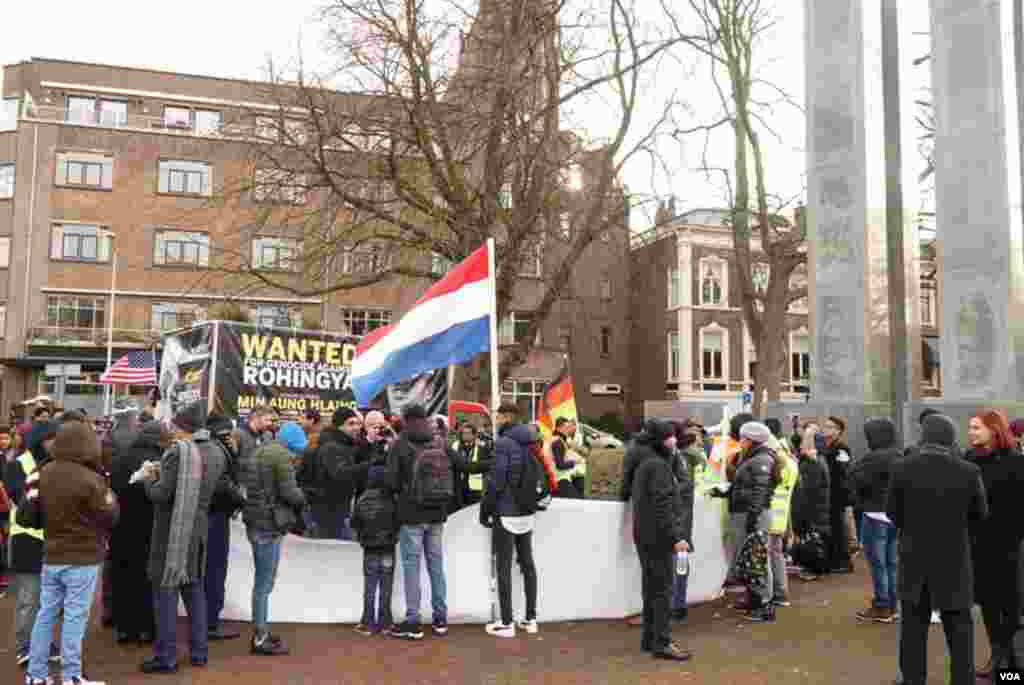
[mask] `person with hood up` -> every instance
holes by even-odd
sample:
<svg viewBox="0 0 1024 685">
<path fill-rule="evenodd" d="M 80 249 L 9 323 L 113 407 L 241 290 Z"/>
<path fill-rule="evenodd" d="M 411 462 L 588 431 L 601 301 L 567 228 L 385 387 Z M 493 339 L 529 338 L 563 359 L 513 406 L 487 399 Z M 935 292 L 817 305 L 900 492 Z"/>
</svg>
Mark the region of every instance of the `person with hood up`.
<svg viewBox="0 0 1024 685">
<path fill-rule="evenodd" d="M 49 676 L 50 638 L 59 615 L 63 613 L 61 636 L 62 675 L 65 685 L 96 685 L 84 677 L 82 670 L 82 647 L 101 565 L 106 556 L 106 539 L 116 520 L 118 512 L 116 499 L 100 472 L 101 445 L 95 432 L 85 423 L 69 423 L 61 427 L 53 443 L 52 460 L 41 466 L 38 489 L 28 495 L 24 511 L 19 512 L 19 520 L 23 526 L 46 529 L 45 560 L 41 575 L 41 606 L 32 631 L 31 652 L 25 685 L 45 685 L 51 682 Z"/>
<path fill-rule="evenodd" d="M 625 459 L 633 466 L 628 491 L 633 513 L 633 539 L 641 562 L 643 605 L 643 632 L 641 648 L 656 658 L 677 661 L 689 661 L 693 653 L 683 649 L 671 639 L 670 611 L 676 552 L 692 552 L 692 507 L 686 506 L 672 462 L 677 439 L 670 422 L 650 418 Z"/>
<path fill-rule="evenodd" d="M 363 457 L 366 447 L 362 440 L 363 419 L 351 408 L 341 408 L 334 413 L 331 425 L 320 432 L 318 452 L 308 465 L 304 463 L 300 480 L 313 496 L 311 503 L 313 514 L 320 536 L 325 539 L 352 540 L 350 521 L 352 501 L 357 482 L 365 477 L 368 466 Z"/>
<path fill-rule="evenodd" d="M 989 513 L 988 519 L 973 523 L 970 531 L 972 560 L 974 571 L 974 596 L 981 609 L 991 649 L 990 661 L 977 672 L 980 677 L 994 679 L 999 668 L 1024 668 L 1024 663 L 1014 663 L 1013 641 L 1018 628 L 1021 606 L 1017 582 L 1021 543 L 1024 538 L 1024 505 L 1021 500 L 1024 489 L 1024 459 L 1010 430 L 1006 416 L 1000 410 L 982 410 L 970 419 L 968 433 L 970 447 L 963 457 L 979 468 L 985 488 Z"/>
<path fill-rule="evenodd" d="M 817 456 L 814 436 L 818 433 L 816 424 L 808 424 L 799 442 L 798 461 L 799 474 L 792 498 L 791 519 L 794 536 L 792 555 L 795 562 L 802 567 L 799 579 L 812 582 L 829 571 L 828 548 L 831 530 L 830 481 L 828 468 Z"/>
<path fill-rule="evenodd" d="M 115 454 L 111 477 L 111 487 L 118 498 L 121 514 L 113 530 L 111 541 L 112 557 L 112 583 L 117 589 L 114 599 L 113 616 L 116 635 L 119 643 L 134 641 L 145 643 L 152 642 L 155 634 L 155 614 L 153 599 L 153 587 L 147 572 L 153 526 L 153 506 L 141 481 L 132 482 L 131 477 L 147 462 L 159 462 L 171 439 L 158 422 L 152 421 L 144 425 L 130 448 L 120 450 Z"/>
<path fill-rule="evenodd" d="M 873 598 L 871 607 L 857 613 L 858 620 L 892 624 L 898 611 L 898 542 L 896 529 L 885 512 L 889 483 L 894 466 L 902 459 L 902 451 L 896 446 L 897 433 L 895 424 L 889 418 L 873 418 L 865 423 L 864 430 L 869 450 L 864 456 L 854 462 L 849 471 L 850 486 L 860 510 L 864 511 L 863 542 L 866 557 L 871 567 Z"/>
<path fill-rule="evenodd" d="M 246 494 L 244 517 L 248 538 L 252 547 L 254 566 L 254 579 L 252 593 L 252 611 L 254 632 L 250 645 L 250 652 L 255 655 L 270 656 L 288 655 L 289 651 L 280 638 L 269 631 L 269 598 L 274 586 L 280 560 L 282 538 L 301 520 L 301 512 L 307 503 L 297 484 L 289 450 L 279 441 L 271 441 L 258 449 L 242 471 L 242 486 Z"/>
<path fill-rule="evenodd" d="M 177 673 L 177 621 L 179 596 L 183 599 L 189 615 L 191 664 L 200 668 L 208 663 L 208 619 L 204 579 L 207 563 L 210 503 L 220 484 L 225 467 L 223 452 L 211 448 L 211 436 L 193 416 L 183 415 L 173 419 L 177 428 L 188 436 L 169 447 L 158 464 L 145 469 L 142 476 L 147 495 L 154 505 L 154 520 L 148 571 L 153 584 L 157 634 L 152 658 L 142 663 L 139 669 L 145 673 Z"/>
<path fill-rule="evenodd" d="M 462 501 L 458 486 L 458 457 L 447 444 L 447 435 L 438 434 L 436 422 L 429 420 L 423 405 L 410 404 L 403 411 L 404 429 L 388 454 L 389 478 L 398 498 L 399 544 L 403 567 L 404 589 L 407 610 L 405 621 L 389 633 L 396 639 L 422 640 L 419 618 L 421 603 L 421 558 L 425 557 L 431 587 L 432 627 L 434 635 L 441 637 L 448 635 L 446 579 L 444 569 L 444 526 L 450 512 L 456 510 Z"/>
<path fill-rule="evenodd" d="M 538 633 L 537 614 L 538 577 L 533 554 L 532 535 L 535 522 L 536 505 L 527 510 L 516 496 L 517 486 L 528 472 L 543 478 L 543 454 L 539 460 L 534 455 L 534 446 L 543 443 L 543 437 L 534 425 L 517 423 L 503 426 L 496 443 L 494 465 L 487 483 L 488 490 L 480 509 L 481 523 L 492 530 L 492 547 L 497 559 L 497 573 L 500 621 L 488 624 L 484 630 L 493 637 L 514 638 L 517 628 L 529 634 Z M 511 594 L 511 579 L 513 551 L 518 561 L 523 577 L 526 607 L 524 619 L 514 623 Z M 537 468 L 532 469 L 532 459 Z"/>
<path fill-rule="evenodd" d="M 885 512 L 899 532 L 901 617 L 899 654 L 901 676 L 905 685 L 924 685 L 927 681 L 927 644 L 932 608 L 939 609 L 950 653 L 950 685 L 974 685 L 974 630 L 971 610 L 974 600 L 973 568 L 970 551 L 970 527 L 985 519 L 989 513 L 981 471 L 978 466 L 959 457 L 955 448 L 957 430 L 951 419 L 941 414 L 932 414 L 923 421 L 921 443 L 917 450 L 894 466 Z"/>
<path fill-rule="evenodd" d="M 26 439 L 27 449 L 14 461 L 5 465 L 5 488 L 11 501 L 15 505 L 10 514 L 9 564 L 16 593 L 15 624 L 15 647 L 17 664 L 22 667 L 27 666 L 30 656 L 30 642 L 33 628 L 40 607 L 41 577 L 43 561 L 45 533 L 43 527 L 26 527 L 17 522 L 17 506 L 25 495 L 30 478 L 33 489 L 38 486 L 39 470 L 50 461 L 49 451 L 61 425 L 55 421 L 35 421 Z M 51 655 L 54 660 L 59 660 L 60 650 L 52 644 Z"/>
</svg>

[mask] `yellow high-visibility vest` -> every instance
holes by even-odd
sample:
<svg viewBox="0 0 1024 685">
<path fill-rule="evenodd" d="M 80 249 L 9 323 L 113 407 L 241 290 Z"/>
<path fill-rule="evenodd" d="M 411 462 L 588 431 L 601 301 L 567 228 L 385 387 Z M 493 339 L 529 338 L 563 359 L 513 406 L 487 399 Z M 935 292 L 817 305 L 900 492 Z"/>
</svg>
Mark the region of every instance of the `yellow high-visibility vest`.
<svg viewBox="0 0 1024 685">
<path fill-rule="evenodd" d="M 784 452 L 779 451 L 778 458 L 786 458 L 786 463 L 782 472 L 781 481 L 774 491 L 771 500 L 771 510 L 772 514 L 770 530 L 771 535 L 784 535 L 789 523 L 792 495 L 799 477 L 799 469 L 795 460 L 786 456 Z"/>
<path fill-rule="evenodd" d="M 16 503 L 12 502 L 10 513 L 10 536 L 13 537 L 17 535 L 27 535 L 41 541 L 44 540 L 44 530 L 27 528 L 22 526 L 17 523 L 17 508 Z M 17 459 L 27 479 L 36 469 L 36 463 L 32 454 L 27 450 Z"/>
<path fill-rule="evenodd" d="M 484 487 L 483 474 L 470 474 L 468 479 L 469 489 L 475 492 L 483 492 Z M 475 463 L 479 461 L 479 442 L 476 442 L 470 456 L 470 463 Z M 458 452 L 461 452 L 461 440 L 453 444 L 453 449 Z"/>
</svg>

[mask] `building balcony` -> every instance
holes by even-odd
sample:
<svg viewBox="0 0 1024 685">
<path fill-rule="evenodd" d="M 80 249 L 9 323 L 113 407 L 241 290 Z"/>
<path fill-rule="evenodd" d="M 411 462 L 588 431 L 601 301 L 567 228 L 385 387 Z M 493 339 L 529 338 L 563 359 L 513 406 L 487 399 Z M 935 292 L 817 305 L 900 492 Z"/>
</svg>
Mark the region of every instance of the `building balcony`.
<svg viewBox="0 0 1024 685">
<path fill-rule="evenodd" d="M 63 122 L 71 125 L 130 131 L 144 131 L 192 137 L 219 138 L 244 138 L 250 131 L 237 126 L 225 125 L 214 127 L 200 127 L 193 124 L 167 121 L 160 116 L 132 113 L 108 112 L 98 112 L 87 109 L 71 109 L 48 105 L 36 105 L 24 117 L 32 119 Z"/>
<path fill-rule="evenodd" d="M 59 326 L 37 326 L 29 329 L 27 344 L 33 346 L 57 346 L 89 348 L 94 347 L 107 347 L 108 331 L 104 328 L 86 328 Z M 150 346 L 160 343 L 161 331 L 150 329 L 137 329 L 113 328 L 112 347 L 129 347 Z"/>
</svg>

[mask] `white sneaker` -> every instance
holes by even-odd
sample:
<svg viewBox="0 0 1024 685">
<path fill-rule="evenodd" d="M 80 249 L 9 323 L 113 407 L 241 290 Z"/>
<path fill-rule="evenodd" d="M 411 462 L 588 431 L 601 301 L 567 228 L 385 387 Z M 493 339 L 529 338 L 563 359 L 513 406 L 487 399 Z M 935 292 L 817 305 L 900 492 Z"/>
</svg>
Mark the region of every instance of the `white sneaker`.
<svg viewBox="0 0 1024 685">
<path fill-rule="evenodd" d="M 510 624 L 506 625 L 499 622 L 486 624 L 485 630 L 488 634 L 496 637 L 507 638 L 514 638 L 516 628 L 514 624 Z"/>
<path fill-rule="evenodd" d="M 937 611 L 933 611 L 931 615 L 931 619 L 930 620 L 931 624 L 942 624 L 940 613 Z"/>
<path fill-rule="evenodd" d="M 522 630 L 528 634 L 538 634 L 538 625 L 536 620 L 521 620 L 516 622 L 516 627 L 521 630 Z"/>
</svg>

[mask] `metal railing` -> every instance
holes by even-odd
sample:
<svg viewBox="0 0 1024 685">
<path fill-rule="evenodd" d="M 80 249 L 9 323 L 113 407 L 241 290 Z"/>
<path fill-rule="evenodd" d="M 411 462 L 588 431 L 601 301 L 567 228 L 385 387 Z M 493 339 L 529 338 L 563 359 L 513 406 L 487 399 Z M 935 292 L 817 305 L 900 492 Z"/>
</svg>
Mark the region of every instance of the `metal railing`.
<svg viewBox="0 0 1024 685">
<path fill-rule="evenodd" d="M 62 326 L 37 326 L 29 329 L 28 344 L 33 345 L 57 345 L 91 347 L 105 347 L 108 339 L 108 330 L 104 328 L 86 328 Z M 113 328 L 113 346 L 127 346 L 150 345 L 155 344 L 160 341 L 162 332 L 154 329 L 137 329 Z"/>
<path fill-rule="evenodd" d="M 252 127 L 235 124 L 222 124 L 216 128 L 198 129 L 193 124 L 177 124 L 158 116 L 134 113 L 98 112 L 88 109 L 71 109 L 49 105 L 36 105 L 23 114 L 23 118 L 31 118 L 48 121 L 61 121 L 75 125 L 109 129 L 153 131 L 168 134 L 195 137 L 218 138 L 243 138 L 252 134 Z"/>
</svg>

